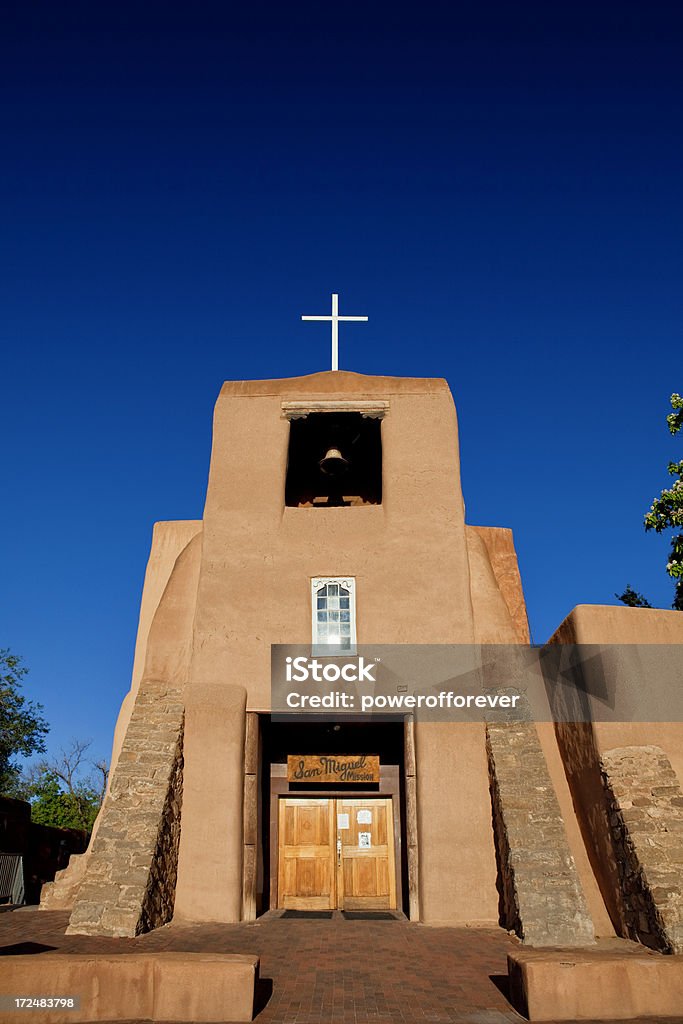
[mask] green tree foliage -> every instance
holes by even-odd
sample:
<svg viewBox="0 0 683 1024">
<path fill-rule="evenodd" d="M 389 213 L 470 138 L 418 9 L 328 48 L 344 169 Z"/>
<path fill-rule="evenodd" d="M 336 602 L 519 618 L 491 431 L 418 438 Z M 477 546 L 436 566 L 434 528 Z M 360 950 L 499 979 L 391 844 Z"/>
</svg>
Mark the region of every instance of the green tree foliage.
<svg viewBox="0 0 683 1024">
<path fill-rule="evenodd" d="M 630 607 L 647 608 L 651 608 L 651 605 L 644 596 L 634 590 L 628 583 L 623 593 L 614 595 L 624 604 Z"/>
<path fill-rule="evenodd" d="M 657 534 L 670 529 L 676 530 L 683 529 L 683 460 L 669 463 L 668 472 L 675 479 L 671 486 L 662 490 L 660 496 L 654 500 L 644 519 L 646 531 L 654 530 Z M 672 608 L 683 611 L 683 533 L 675 533 L 671 542 L 671 549 L 666 569 L 668 573 L 675 581 L 675 593 Z M 671 397 L 672 412 L 666 417 L 671 436 L 677 435 L 683 428 L 683 398 L 675 392 Z"/>
<path fill-rule="evenodd" d="M 35 765 L 24 781 L 24 798 L 31 802 L 33 821 L 40 824 L 80 829 L 90 832 L 104 797 L 108 773 L 107 765 L 103 762 L 93 763 L 85 761 L 85 755 L 90 745 L 90 741 L 80 741 L 73 739 L 68 750 L 61 750 L 58 756 Z M 91 765 L 96 774 L 83 775 L 85 763 Z"/>
<path fill-rule="evenodd" d="M 7 649 L 0 649 L 0 795 L 16 796 L 20 777 L 20 769 L 14 759 L 18 756 L 25 757 L 45 751 L 44 737 L 50 729 L 41 713 L 43 709 L 41 705 L 29 701 L 20 693 L 21 681 L 28 671 L 21 663 L 22 659 Z"/>
<path fill-rule="evenodd" d="M 33 785 L 31 819 L 39 824 L 90 831 L 100 808 L 100 796 L 98 792 L 83 782 L 77 784 L 72 792 L 65 791 L 56 775 L 47 769 Z"/>
</svg>

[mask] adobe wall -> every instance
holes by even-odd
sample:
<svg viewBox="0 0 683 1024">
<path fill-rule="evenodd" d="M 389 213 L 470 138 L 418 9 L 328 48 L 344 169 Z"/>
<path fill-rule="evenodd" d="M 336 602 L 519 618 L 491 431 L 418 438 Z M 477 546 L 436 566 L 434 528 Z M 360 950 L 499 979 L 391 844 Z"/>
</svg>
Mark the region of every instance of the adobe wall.
<svg viewBox="0 0 683 1024">
<path fill-rule="evenodd" d="M 498 922 L 497 868 L 491 817 L 485 730 L 484 723 L 458 724 L 422 722 L 415 726 L 417 766 L 417 808 L 420 839 L 420 917 L 423 922 L 433 924 L 494 924 Z M 515 622 L 510 610 L 524 605 L 511 530 L 465 526 L 465 532 L 469 572 L 474 638 L 475 643 L 522 643 L 525 635 L 520 621 Z M 444 786 L 448 787 L 448 800 L 444 800 Z"/>
<path fill-rule="evenodd" d="M 590 916 L 593 922 L 596 938 L 612 938 L 616 933 L 588 852 L 577 810 L 565 769 L 553 721 L 536 722 L 536 729 L 554 791 L 558 801 L 570 850 L 574 860 Z"/>
<path fill-rule="evenodd" d="M 223 799 L 211 801 L 212 828 L 202 828 L 205 779 L 215 775 L 219 735 L 233 747 L 241 735 L 237 709 L 212 718 L 204 709 L 207 691 L 219 686 L 237 694 L 243 687 L 248 711 L 267 711 L 270 706 L 270 643 L 311 643 L 310 578 L 345 574 L 356 578 L 357 643 L 472 643 L 476 636 L 470 584 L 470 563 L 460 482 L 457 419 L 446 381 L 372 377 L 339 371 L 288 380 L 226 383 L 216 405 L 210 474 L 204 518 L 203 548 L 187 709 L 186 779 L 176 912 L 196 919 L 237 920 L 240 912 L 238 878 L 224 869 L 227 844 L 241 827 L 241 791 L 221 772 Z M 483 727 L 460 727 L 456 742 L 449 727 L 425 725 L 416 732 L 421 917 L 433 921 L 497 920 L 495 868 Z M 283 415 L 283 401 L 388 401 L 382 425 L 383 497 L 382 505 L 320 509 L 283 507 L 290 422 Z M 496 622 L 510 640 L 516 635 L 509 611 L 498 589 L 481 538 L 472 537 L 477 563 L 498 595 Z M 190 757 L 191 720 L 202 722 L 204 740 Z M 444 785 L 452 798 L 444 805 Z"/>
<path fill-rule="evenodd" d="M 358 643 L 522 642 L 528 635 L 522 590 L 510 530 L 465 527 L 460 478 L 456 412 L 445 380 L 370 377 L 338 371 L 279 381 L 225 383 L 215 409 L 212 455 L 204 519 L 200 522 L 157 524 L 144 589 L 132 686 L 117 724 L 112 764 L 116 765 L 138 690 L 145 680 L 181 689 L 185 713 L 182 814 L 175 915 L 190 920 L 235 921 L 241 915 L 243 838 L 242 833 L 245 712 L 270 709 L 270 644 L 310 641 L 310 577 L 342 574 L 356 577 Z M 484 726 L 427 724 L 416 730 L 421 917 L 424 921 L 458 923 L 497 921 L 496 865 L 492 830 Z M 317 509 L 284 507 L 289 422 L 283 412 L 283 402 L 380 401 L 389 405 L 382 423 L 383 505 Z"/>
<path fill-rule="evenodd" d="M 235 922 L 240 920 L 242 908 L 243 844 L 244 746 L 246 721 L 246 691 L 242 686 L 226 685 L 218 680 L 210 683 L 194 682 L 191 693 L 186 691 L 185 746 L 185 769 L 177 885 L 175 897 L 175 919 L 208 922 Z"/>
<path fill-rule="evenodd" d="M 204 547 L 195 626 L 195 653 L 191 676 L 198 681 L 220 680 L 247 687 L 249 710 L 267 710 L 270 705 L 270 643 L 310 643 L 310 577 L 345 574 L 356 577 L 358 643 L 471 642 L 474 636 L 454 405 L 445 381 L 374 377 L 344 372 L 329 372 L 285 380 L 226 383 L 215 409 L 212 457 L 204 519 Z M 385 398 L 390 407 L 382 423 L 383 463 L 383 505 L 320 509 L 283 507 L 289 424 L 282 411 L 283 400 L 367 400 Z"/>
<path fill-rule="evenodd" d="M 550 637 L 549 643 L 617 645 L 638 644 L 656 644 L 683 645 L 683 613 L 676 611 L 593 605 L 578 605 Z M 619 746 L 656 745 L 664 749 L 679 779 L 683 780 L 683 723 L 675 722 L 594 722 L 592 732 L 598 753 Z M 653 693 L 659 681 L 651 678 L 646 681 L 649 692 Z"/>
<path fill-rule="evenodd" d="M 497 869 L 492 824 L 484 723 L 458 724 L 423 722 L 415 724 L 417 808 L 418 817 L 420 921 L 433 925 L 493 925 L 498 923 Z"/>
<path fill-rule="evenodd" d="M 530 643 L 530 637 L 527 613 L 518 562 L 511 530 L 506 528 L 473 526 L 467 525 L 466 532 L 471 574 L 470 584 L 475 622 L 476 640 L 480 643 Z"/>
<path fill-rule="evenodd" d="M 622 779 L 611 777 L 626 751 L 636 764 L 636 751 L 641 751 L 644 769 L 655 747 L 671 766 L 679 783 L 683 780 L 683 722 L 620 722 L 577 722 L 557 723 L 554 728 L 556 742 L 575 808 L 586 851 L 614 930 L 621 936 L 635 935 L 632 923 L 633 914 L 624 887 L 619 854 L 630 815 L 615 805 L 614 790 L 622 791 Z M 680 612 L 610 606 L 581 605 L 574 609 L 553 634 L 549 643 L 603 645 L 607 647 L 603 665 L 612 685 L 625 685 L 620 673 L 619 645 L 635 644 L 683 645 L 683 616 Z M 668 830 L 657 792 L 650 789 L 650 806 L 646 806 L 640 787 L 642 772 L 635 770 L 630 784 L 634 793 L 626 793 L 626 810 L 634 797 L 642 802 L 638 818 L 652 818 L 651 830 Z M 657 690 L 666 683 L 651 673 L 642 683 L 655 698 L 667 698 Z M 640 846 L 642 850 L 656 851 L 663 841 L 656 839 Z M 654 862 L 649 865 L 652 878 L 661 868 Z M 662 787 L 666 788 L 670 782 L 663 771 Z"/>
<path fill-rule="evenodd" d="M 132 711 L 133 705 L 143 674 L 148 653 L 148 640 L 153 621 L 178 559 L 181 554 L 193 539 L 202 532 L 202 520 L 188 521 L 161 521 L 154 524 L 150 553 L 145 573 L 138 625 L 130 690 L 124 699 L 115 728 L 110 765 L 110 779 L 113 775 Z"/>
</svg>

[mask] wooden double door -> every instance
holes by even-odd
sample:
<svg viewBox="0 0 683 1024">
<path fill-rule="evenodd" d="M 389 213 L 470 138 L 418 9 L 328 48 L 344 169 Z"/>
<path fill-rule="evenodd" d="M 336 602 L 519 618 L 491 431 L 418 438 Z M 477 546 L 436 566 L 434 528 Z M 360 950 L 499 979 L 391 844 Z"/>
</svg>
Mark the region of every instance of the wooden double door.
<svg viewBox="0 0 683 1024">
<path fill-rule="evenodd" d="M 396 908 L 396 882 L 394 826 L 391 798 L 343 798 L 329 799 L 286 797 L 279 800 L 278 906 L 288 909 L 311 910 L 332 909 L 367 910 Z"/>
</svg>

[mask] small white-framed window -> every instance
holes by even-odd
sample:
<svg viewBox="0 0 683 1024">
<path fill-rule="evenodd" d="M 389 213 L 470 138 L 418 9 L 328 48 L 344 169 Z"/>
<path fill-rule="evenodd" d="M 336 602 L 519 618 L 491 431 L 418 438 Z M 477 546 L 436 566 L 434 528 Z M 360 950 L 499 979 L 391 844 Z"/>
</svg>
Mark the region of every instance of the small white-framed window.
<svg viewBox="0 0 683 1024">
<path fill-rule="evenodd" d="M 312 642 L 315 654 L 322 656 L 326 654 L 351 654 L 355 652 L 356 642 L 356 620 L 355 579 L 348 577 L 325 577 L 311 579 L 312 623 Z"/>
</svg>

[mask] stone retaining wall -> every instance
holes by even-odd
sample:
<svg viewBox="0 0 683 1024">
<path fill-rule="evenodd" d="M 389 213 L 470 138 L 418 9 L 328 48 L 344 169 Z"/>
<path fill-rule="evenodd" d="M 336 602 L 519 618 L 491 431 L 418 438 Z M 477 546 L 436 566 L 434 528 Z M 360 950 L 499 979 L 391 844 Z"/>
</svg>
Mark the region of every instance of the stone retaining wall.
<svg viewBox="0 0 683 1024">
<path fill-rule="evenodd" d="M 149 681 L 141 689 L 137 697 L 110 790 L 105 802 L 101 824 L 94 841 L 84 880 L 79 888 L 67 933 L 118 936 L 132 936 L 168 922 L 173 913 L 182 799 L 183 747 L 183 709 L 180 690 Z"/>
<path fill-rule="evenodd" d="M 169 923 L 173 916 L 177 873 L 183 787 L 183 767 L 182 736 L 179 738 L 157 841 L 157 850 L 152 862 L 142 910 L 140 931 L 144 932 Z"/>
<path fill-rule="evenodd" d="M 601 758 L 601 772 L 629 936 L 652 948 L 671 953 L 683 953 L 683 791 L 664 751 L 657 746 L 630 746 L 606 751 Z"/>
<path fill-rule="evenodd" d="M 487 724 L 487 747 L 494 830 L 499 871 L 501 923 L 528 944 L 535 946 L 582 946 L 594 943 L 594 929 L 566 836 L 559 806 L 534 724 L 529 722 Z"/>
</svg>

